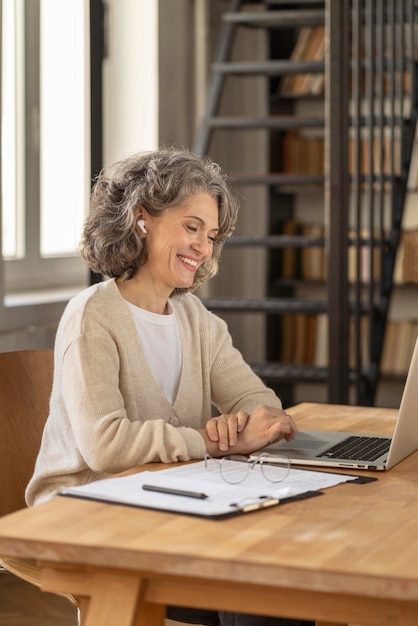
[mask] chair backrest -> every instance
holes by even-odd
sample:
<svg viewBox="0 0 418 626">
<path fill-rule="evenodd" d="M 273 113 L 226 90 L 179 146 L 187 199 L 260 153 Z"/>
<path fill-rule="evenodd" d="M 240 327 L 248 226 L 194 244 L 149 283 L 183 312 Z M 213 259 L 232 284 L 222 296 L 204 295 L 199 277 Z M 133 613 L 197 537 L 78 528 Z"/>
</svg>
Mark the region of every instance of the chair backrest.
<svg viewBox="0 0 418 626">
<path fill-rule="evenodd" d="M 25 489 L 32 475 L 41 440 L 43 428 L 48 415 L 50 394 L 51 394 L 53 373 L 53 349 L 48 350 L 30 350 L 0 353 L 0 516 L 10 513 L 26 506 L 24 496 Z"/>
</svg>

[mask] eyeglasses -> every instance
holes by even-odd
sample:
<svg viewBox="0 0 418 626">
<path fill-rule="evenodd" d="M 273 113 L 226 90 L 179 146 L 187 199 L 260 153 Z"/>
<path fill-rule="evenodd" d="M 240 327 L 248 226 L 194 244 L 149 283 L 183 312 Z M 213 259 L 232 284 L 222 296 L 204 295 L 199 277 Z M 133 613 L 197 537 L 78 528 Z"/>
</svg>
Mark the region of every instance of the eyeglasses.
<svg viewBox="0 0 418 626">
<path fill-rule="evenodd" d="M 244 481 L 255 468 L 259 468 L 263 477 L 268 481 L 272 483 L 279 483 L 286 479 L 290 470 L 290 460 L 284 455 L 279 456 L 274 455 L 274 462 L 270 462 L 273 457 L 266 453 L 262 453 L 257 459 L 251 459 L 242 455 L 230 455 L 219 458 L 214 458 L 205 453 L 205 467 L 210 470 L 219 472 L 223 480 L 230 484 L 238 484 Z"/>
</svg>

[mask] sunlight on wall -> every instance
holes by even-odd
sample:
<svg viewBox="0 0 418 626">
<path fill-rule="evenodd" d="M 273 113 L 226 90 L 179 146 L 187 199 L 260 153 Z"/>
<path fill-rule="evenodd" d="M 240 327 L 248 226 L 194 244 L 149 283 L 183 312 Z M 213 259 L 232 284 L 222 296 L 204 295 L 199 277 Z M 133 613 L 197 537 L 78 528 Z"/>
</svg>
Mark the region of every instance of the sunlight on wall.
<svg viewBox="0 0 418 626">
<path fill-rule="evenodd" d="M 80 236 L 81 224 L 87 211 L 90 188 L 89 74 L 88 17 L 88 4 L 83 0 L 74 0 L 58 3 L 54 0 L 41 0 L 40 55 L 41 62 L 40 129 L 41 162 L 40 173 L 41 195 L 41 256 L 74 253 Z"/>
<path fill-rule="evenodd" d="M 22 1 L 4 0 L 2 4 L 2 46 L 1 51 L 2 69 L 1 133 L 2 223 L 2 250 L 4 258 L 22 258 L 24 251 L 23 231 L 18 229 L 18 223 L 22 216 L 24 208 L 23 143 L 23 126 L 24 114 L 22 93 L 24 68 L 21 48 L 15 44 L 17 38 L 23 38 L 23 24 Z"/>
<path fill-rule="evenodd" d="M 158 147 L 158 0 L 141 1 L 135 0 L 107 0 L 108 25 L 107 36 L 108 48 L 104 66 L 104 164 L 110 164 L 130 153 Z"/>
</svg>

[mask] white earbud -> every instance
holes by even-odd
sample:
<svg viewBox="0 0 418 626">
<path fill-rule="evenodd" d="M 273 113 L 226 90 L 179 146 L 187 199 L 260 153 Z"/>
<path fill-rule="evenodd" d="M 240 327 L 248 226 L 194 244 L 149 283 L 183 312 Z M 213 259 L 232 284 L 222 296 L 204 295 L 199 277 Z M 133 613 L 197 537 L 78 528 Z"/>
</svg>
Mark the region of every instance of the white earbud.
<svg viewBox="0 0 418 626">
<path fill-rule="evenodd" d="M 146 235 L 147 231 L 145 227 L 145 220 L 143 219 L 139 219 L 137 222 L 137 223 L 138 226 L 144 235 L 145 233 Z"/>
</svg>

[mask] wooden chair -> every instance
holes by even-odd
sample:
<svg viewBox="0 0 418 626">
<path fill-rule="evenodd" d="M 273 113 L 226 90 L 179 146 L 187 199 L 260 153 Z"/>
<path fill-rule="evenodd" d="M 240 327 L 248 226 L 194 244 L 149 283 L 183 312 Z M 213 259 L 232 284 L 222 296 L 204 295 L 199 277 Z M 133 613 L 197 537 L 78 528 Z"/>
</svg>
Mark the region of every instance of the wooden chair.
<svg viewBox="0 0 418 626">
<path fill-rule="evenodd" d="M 0 445 L 0 516 L 9 514 L 26 506 L 24 494 L 27 485 L 33 473 L 35 462 L 40 446 L 43 429 L 49 412 L 49 403 L 53 377 L 53 350 L 27 350 L 14 352 L 0 353 L 0 426 L 1 430 Z M 40 572 L 35 560 L 4 557 L 0 557 L 0 567 L 35 586 L 40 587 Z M 60 594 L 77 607 L 79 624 L 81 626 L 88 604 L 86 598 L 76 598 L 70 594 Z M 172 622 L 180 626 L 179 622 Z"/>
<path fill-rule="evenodd" d="M 49 350 L 30 350 L 0 353 L 0 425 L 1 429 L 0 446 L 0 516 L 8 514 L 25 507 L 25 489 L 32 475 L 41 440 L 43 428 L 48 415 L 53 375 L 53 349 Z M 31 560 L 0 557 L 0 564 L 8 571 L 29 583 L 40 586 L 40 573 L 35 561 Z M 78 601 L 70 594 L 62 594 L 71 602 L 78 607 Z"/>
</svg>

